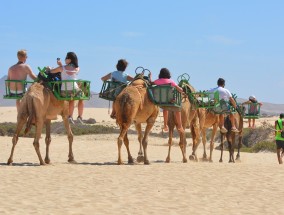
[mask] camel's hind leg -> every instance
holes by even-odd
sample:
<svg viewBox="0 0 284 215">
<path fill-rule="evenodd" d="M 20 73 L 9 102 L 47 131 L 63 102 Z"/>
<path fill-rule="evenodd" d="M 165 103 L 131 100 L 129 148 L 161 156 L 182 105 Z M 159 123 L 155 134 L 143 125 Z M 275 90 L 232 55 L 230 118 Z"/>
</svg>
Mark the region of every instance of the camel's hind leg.
<svg viewBox="0 0 284 215">
<path fill-rule="evenodd" d="M 143 162 L 144 158 L 142 148 L 142 131 L 141 124 L 136 124 L 135 122 L 135 126 L 138 134 L 139 148 L 139 150 L 137 160 L 138 163 Z"/>
<path fill-rule="evenodd" d="M 239 161 L 240 161 L 240 149 L 242 146 L 242 137 L 243 136 L 239 135 L 238 140 L 238 152 L 236 156 L 236 160 Z"/>
<path fill-rule="evenodd" d="M 39 159 L 40 163 L 40 165 L 45 165 L 45 163 L 42 158 L 40 151 L 39 139 L 40 139 L 43 126 L 43 122 L 44 121 L 40 120 L 36 122 L 36 131 L 35 138 L 33 143 L 34 147 Z"/>
<path fill-rule="evenodd" d="M 127 126 L 123 125 L 120 128 L 120 134 L 117 140 L 118 152 L 118 162 L 117 160 L 118 165 L 124 164 L 123 163 L 123 162 L 121 158 L 121 147 L 125 136 L 130 125 Z"/>
<path fill-rule="evenodd" d="M 210 149 L 210 153 L 209 162 L 213 162 L 212 156 L 214 148 L 214 142 L 216 134 L 218 127 L 218 126 L 219 125 L 215 124 L 214 123 L 211 136 Z"/>
<path fill-rule="evenodd" d="M 73 142 L 73 134 L 68 120 L 67 117 L 64 116 L 63 119 L 65 128 L 67 133 L 69 144 L 68 162 L 71 163 L 77 163 L 74 158 L 72 146 Z"/>
<path fill-rule="evenodd" d="M 169 147 L 168 150 L 168 154 L 165 162 L 168 163 L 170 163 L 171 158 L 170 157 L 172 143 L 174 128 L 175 127 L 169 126 L 169 136 L 168 143 Z"/>
<path fill-rule="evenodd" d="M 50 163 L 49 153 L 49 149 L 51 141 L 50 129 L 51 121 L 52 120 L 46 120 L 45 124 L 46 126 L 46 135 L 45 140 L 46 146 L 46 150 L 45 163 L 48 164 Z"/>
<path fill-rule="evenodd" d="M 144 164 L 150 164 L 149 159 L 148 161 L 147 150 L 148 140 L 148 136 L 154 124 L 156 118 L 151 118 L 147 120 L 147 123 L 146 128 L 144 134 L 143 141 L 142 139 L 142 144 L 144 152 Z"/>
<path fill-rule="evenodd" d="M 27 116 L 19 118 L 18 117 L 18 121 L 16 131 L 12 139 L 12 145 L 13 143 L 10 156 L 7 162 L 8 166 L 9 165 L 13 163 L 13 156 L 15 147 L 18 141 L 19 134 L 21 131 L 23 127 L 26 122 L 27 118 Z"/>
<path fill-rule="evenodd" d="M 179 145 L 182 153 L 183 159 L 183 163 L 187 163 L 186 152 L 186 148 L 185 150 L 186 146 L 186 142 L 185 139 L 186 139 L 185 135 L 185 131 L 181 132 L 179 131 L 180 136 L 180 140 Z"/>
<path fill-rule="evenodd" d="M 222 159 L 223 155 L 224 141 L 225 134 L 224 134 L 220 132 L 221 137 L 221 141 L 220 145 L 221 153 L 220 157 L 219 162 L 223 162 L 223 157 Z"/>
<path fill-rule="evenodd" d="M 124 144 L 126 147 L 128 155 L 128 162 L 129 164 L 133 164 L 134 162 L 133 158 L 130 152 L 129 145 L 129 140 L 127 134 L 127 132 L 124 137 Z"/>
<path fill-rule="evenodd" d="M 202 131 L 202 136 L 203 150 L 203 160 L 207 160 L 206 147 L 206 141 L 207 143 L 206 134 L 206 129 L 208 128 L 203 127 L 201 133 Z"/>
</svg>

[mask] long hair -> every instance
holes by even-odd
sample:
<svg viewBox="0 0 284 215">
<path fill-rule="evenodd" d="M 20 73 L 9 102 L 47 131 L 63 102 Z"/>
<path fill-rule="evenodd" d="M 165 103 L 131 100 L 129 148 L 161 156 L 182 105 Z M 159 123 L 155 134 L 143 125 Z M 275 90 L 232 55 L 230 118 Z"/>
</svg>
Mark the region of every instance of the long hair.
<svg viewBox="0 0 284 215">
<path fill-rule="evenodd" d="M 80 67 L 79 66 L 78 63 L 78 59 L 76 54 L 73 52 L 68 52 L 66 56 L 66 59 L 70 59 L 71 61 L 71 65 L 72 63 L 75 67 L 76 68 Z"/>
</svg>

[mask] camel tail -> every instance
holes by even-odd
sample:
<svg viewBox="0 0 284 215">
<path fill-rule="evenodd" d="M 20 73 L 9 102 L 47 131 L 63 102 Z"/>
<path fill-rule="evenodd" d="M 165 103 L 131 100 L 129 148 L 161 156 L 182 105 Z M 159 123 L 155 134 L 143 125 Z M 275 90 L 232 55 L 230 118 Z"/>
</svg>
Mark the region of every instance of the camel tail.
<svg viewBox="0 0 284 215">
<path fill-rule="evenodd" d="M 32 98 L 27 102 L 28 108 L 28 120 L 26 124 L 26 127 L 24 132 L 25 136 L 31 129 L 33 120 L 35 118 L 34 105 L 33 98 Z"/>
<path fill-rule="evenodd" d="M 121 118 L 122 123 L 129 123 L 129 121 L 131 122 L 133 117 L 132 116 L 134 111 L 133 108 L 133 104 L 134 102 L 128 93 L 124 93 L 126 94 L 123 94 L 119 102 L 120 110 L 117 117 Z"/>
</svg>

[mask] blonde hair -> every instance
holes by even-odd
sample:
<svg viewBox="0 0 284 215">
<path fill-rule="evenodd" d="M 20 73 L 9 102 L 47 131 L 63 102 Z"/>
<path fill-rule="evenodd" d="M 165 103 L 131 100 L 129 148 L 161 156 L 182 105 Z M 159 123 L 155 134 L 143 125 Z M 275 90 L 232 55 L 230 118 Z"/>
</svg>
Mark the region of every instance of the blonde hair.
<svg viewBox="0 0 284 215">
<path fill-rule="evenodd" d="M 19 50 L 17 53 L 17 57 L 20 58 L 28 56 L 27 55 L 27 51 L 23 49 Z"/>
</svg>

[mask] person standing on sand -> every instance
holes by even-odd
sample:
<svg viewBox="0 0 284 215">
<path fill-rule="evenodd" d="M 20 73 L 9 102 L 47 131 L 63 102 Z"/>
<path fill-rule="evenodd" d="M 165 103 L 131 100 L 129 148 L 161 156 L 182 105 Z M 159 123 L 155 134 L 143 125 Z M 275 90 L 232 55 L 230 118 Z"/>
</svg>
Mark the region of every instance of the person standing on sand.
<svg viewBox="0 0 284 215">
<path fill-rule="evenodd" d="M 283 123 L 284 113 L 281 113 L 279 119 L 275 121 L 275 138 L 277 150 L 277 156 L 279 164 L 282 164 L 282 157 L 284 153 L 284 138 L 282 137 L 281 136 L 281 132 L 283 129 L 284 121 Z"/>
<path fill-rule="evenodd" d="M 21 80 L 26 81 L 28 74 L 31 79 L 35 80 L 37 77 L 33 72 L 31 68 L 28 64 L 25 63 L 28 57 L 27 55 L 27 51 L 23 49 L 21 51 L 20 49 L 17 53 L 18 62 L 14 65 L 9 68 L 8 72 L 8 76 L 7 80 Z M 18 82 L 17 83 L 13 82 L 10 82 L 9 85 L 10 92 L 11 94 L 9 95 L 15 95 L 22 96 L 24 92 L 24 87 L 25 87 L 22 83 Z M 20 104 L 20 99 L 17 99 L 16 102 L 17 112 L 18 112 Z"/>
</svg>

